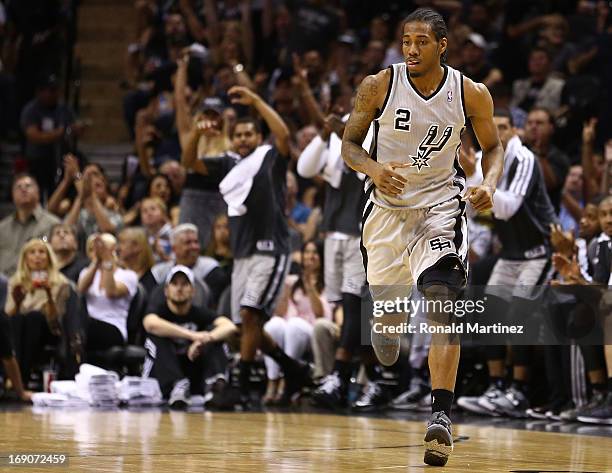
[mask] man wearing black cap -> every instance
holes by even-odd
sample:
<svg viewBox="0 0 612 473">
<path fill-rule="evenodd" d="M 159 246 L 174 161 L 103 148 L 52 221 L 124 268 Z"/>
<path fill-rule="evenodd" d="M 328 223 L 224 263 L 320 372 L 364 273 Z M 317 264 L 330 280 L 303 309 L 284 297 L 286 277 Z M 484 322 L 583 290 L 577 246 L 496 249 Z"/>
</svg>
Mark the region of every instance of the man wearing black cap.
<svg viewBox="0 0 612 473">
<path fill-rule="evenodd" d="M 55 186 L 55 180 L 61 157 L 64 151 L 65 141 L 71 134 L 79 134 L 82 129 L 80 125 L 75 125 L 75 117 L 73 111 L 66 105 L 59 102 L 59 85 L 56 76 L 52 74 L 44 77 L 38 84 L 36 97 L 26 104 L 21 114 L 20 125 L 26 138 L 25 153 L 30 171 L 35 177 L 38 182 L 43 200 L 49 197 Z"/>
<path fill-rule="evenodd" d="M 219 386 L 219 381 L 223 384 L 228 361 L 221 343 L 236 333 L 236 326 L 226 317 L 217 317 L 213 312 L 192 304 L 194 293 L 194 276 L 191 270 L 185 266 L 177 265 L 167 275 L 164 289 L 165 299 L 160 303 L 152 304 L 143 320 L 143 324 L 148 335 L 145 345 L 147 356 L 143 370 L 143 376 L 151 376 L 158 380 L 164 397 L 169 399 L 169 405 L 173 408 L 184 408 L 192 404 L 191 395 L 203 395 L 204 384 Z"/>
</svg>

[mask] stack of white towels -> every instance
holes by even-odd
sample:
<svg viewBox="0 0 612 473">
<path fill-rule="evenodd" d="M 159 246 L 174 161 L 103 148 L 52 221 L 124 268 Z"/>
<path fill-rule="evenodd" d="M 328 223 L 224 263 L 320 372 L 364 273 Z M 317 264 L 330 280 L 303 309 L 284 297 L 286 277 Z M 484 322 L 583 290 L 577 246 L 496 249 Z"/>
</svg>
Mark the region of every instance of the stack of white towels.
<svg viewBox="0 0 612 473">
<path fill-rule="evenodd" d="M 88 406 L 112 408 L 117 406 L 121 403 L 131 406 L 156 406 L 163 403 L 161 391 L 157 380 L 152 378 L 125 377 L 120 381 L 117 373 L 87 364 L 82 364 L 74 381 L 52 381 L 50 387 L 52 393 L 35 393 L 32 399 L 34 406 L 63 407 L 84 407 Z"/>
</svg>

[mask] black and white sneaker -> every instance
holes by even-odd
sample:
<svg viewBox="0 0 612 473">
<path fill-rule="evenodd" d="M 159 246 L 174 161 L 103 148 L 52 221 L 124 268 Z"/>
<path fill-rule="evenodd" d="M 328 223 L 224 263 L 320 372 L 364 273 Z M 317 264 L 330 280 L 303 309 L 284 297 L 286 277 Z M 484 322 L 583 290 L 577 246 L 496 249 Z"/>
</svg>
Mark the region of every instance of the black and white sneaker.
<svg viewBox="0 0 612 473">
<path fill-rule="evenodd" d="M 392 400 L 389 404 L 389 408 L 400 411 L 414 411 L 423 412 L 429 410 L 431 406 L 431 389 L 428 383 L 424 380 L 418 377 L 413 377 L 410 384 L 410 388 Z"/>
<path fill-rule="evenodd" d="M 509 387 L 503 395 L 491 401 L 496 407 L 498 412 L 510 417 L 517 418 L 526 418 L 526 410 L 530 407 L 528 399 L 521 390 L 513 386 Z"/>
<path fill-rule="evenodd" d="M 440 411 L 432 414 L 427 426 L 424 442 L 425 449 L 424 458 L 425 463 L 432 466 L 444 466 L 447 462 L 449 457 L 453 450 L 453 445 L 451 421 L 444 412 Z"/>
<path fill-rule="evenodd" d="M 347 398 L 347 387 L 343 385 L 338 373 L 334 372 L 324 377 L 321 385 L 312 393 L 311 398 L 314 405 L 329 409 L 334 409 L 346 406 Z"/>
<path fill-rule="evenodd" d="M 352 410 L 360 412 L 370 412 L 384 408 L 388 403 L 390 398 L 388 390 L 385 386 L 378 382 L 373 381 L 369 381 L 360 397 L 352 404 Z"/>
<path fill-rule="evenodd" d="M 176 382 L 172 390 L 170 395 L 168 404 L 171 409 L 185 409 L 188 407 L 190 399 L 190 383 L 189 379 L 185 378 Z"/>
<path fill-rule="evenodd" d="M 492 402 L 498 398 L 504 396 L 504 392 L 500 389 L 495 384 L 491 384 L 483 394 L 479 396 L 462 396 L 457 399 L 457 404 L 464 410 L 475 414 L 497 416 L 501 415 L 497 411 L 497 406 Z"/>
<path fill-rule="evenodd" d="M 607 425 L 612 425 L 612 393 L 608 393 L 605 401 L 599 406 L 594 408 L 589 411 L 578 416 L 578 421 L 586 423 L 598 424 Z"/>
</svg>

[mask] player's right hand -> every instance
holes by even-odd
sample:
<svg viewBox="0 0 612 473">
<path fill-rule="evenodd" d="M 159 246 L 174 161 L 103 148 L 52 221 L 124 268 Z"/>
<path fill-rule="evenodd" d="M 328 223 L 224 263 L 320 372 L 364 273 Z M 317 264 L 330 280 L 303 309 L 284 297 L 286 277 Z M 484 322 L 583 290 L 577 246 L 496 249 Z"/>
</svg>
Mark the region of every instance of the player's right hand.
<svg viewBox="0 0 612 473">
<path fill-rule="evenodd" d="M 402 176 L 394 171 L 397 169 L 410 166 L 408 163 L 392 162 L 383 164 L 379 164 L 375 169 L 371 176 L 370 176 L 378 189 L 384 193 L 393 196 L 397 196 L 403 194 L 404 184 L 408 181 Z"/>
</svg>

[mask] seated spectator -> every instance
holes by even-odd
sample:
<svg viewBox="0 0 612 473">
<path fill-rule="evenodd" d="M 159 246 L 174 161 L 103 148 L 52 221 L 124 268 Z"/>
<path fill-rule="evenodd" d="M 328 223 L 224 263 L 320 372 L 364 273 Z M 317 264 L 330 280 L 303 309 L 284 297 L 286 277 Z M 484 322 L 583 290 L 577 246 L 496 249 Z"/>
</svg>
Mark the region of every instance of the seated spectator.
<svg viewBox="0 0 612 473">
<path fill-rule="evenodd" d="M 170 211 L 170 213 L 174 213 L 178 212 L 178 207 L 176 204 L 176 198 L 173 193 L 171 183 L 168 177 L 163 174 L 156 174 L 148 181 L 148 185 L 146 197 L 151 198 L 159 198 L 166 206 Z M 139 209 L 143 202 L 139 200 L 135 204 L 123 217 L 123 223 L 125 226 L 136 225 L 140 223 L 139 218 Z"/>
<path fill-rule="evenodd" d="M 78 247 L 76 230 L 71 225 L 60 223 L 53 226 L 51 230 L 50 244 L 55 254 L 60 271 L 70 280 L 76 283 L 81 270 L 88 265 L 88 261 L 78 251 Z"/>
<path fill-rule="evenodd" d="M 117 242 L 114 236 L 107 233 L 101 234 L 94 233 L 88 238 L 86 248 L 91 264 L 80 272 L 78 283 L 78 289 L 80 293 L 85 295 L 88 315 L 87 336 L 87 351 L 105 350 L 113 346 L 124 345 L 127 340 L 127 320 L 130 304 L 138 289 L 138 277 L 134 271 L 127 269 L 120 268 L 117 263 L 116 250 Z"/>
<path fill-rule="evenodd" d="M 565 82 L 561 79 L 551 76 L 552 67 L 550 53 L 545 49 L 536 47 L 532 49 L 529 56 L 528 68 L 530 74 L 528 78 L 516 80 L 513 84 L 513 89 L 512 106 L 517 106 L 526 111 L 530 110 L 534 107 L 543 107 L 555 111 L 561 106 L 561 93 Z"/>
<path fill-rule="evenodd" d="M 490 89 L 495 85 L 503 81 L 503 73 L 488 61 L 486 56 L 489 46 L 483 36 L 477 33 L 470 33 L 465 42 L 462 51 L 462 64 L 461 71 L 473 81 L 482 83 Z"/>
<path fill-rule="evenodd" d="M 554 145 L 552 140 L 555 128 L 553 115 L 549 110 L 537 107 L 530 110 L 525 127 L 524 138 L 525 143 L 537 157 L 543 173 L 544 179 L 549 196 L 557 214 L 559 213 L 560 209 L 562 191 L 569 168 L 569 159 L 565 153 Z"/>
<path fill-rule="evenodd" d="M 323 282 L 323 252 L 322 247 L 313 241 L 309 241 L 302 249 L 301 267 L 302 271 L 299 276 L 289 275 L 285 281 L 285 288 L 277 307 L 276 314 L 264 325 L 264 329 L 281 348 L 291 357 L 300 360 L 306 352 L 310 350 L 314 324 L 321 318 L 332 321 L 332 309 L 324 293 Z M 283 398 L 280 367 L 272 358 L 266 356 L 265 360 L 268 379 L 267 391 L 263 402 L 270 403 L 283 403 L 289 400 Z M 319 372 L 323 371 L 321 366 L 322 362 L 318 357 L 319 353 L 315 353 L 315 363 Z"/>
<path fill-rule="evenodd" d="M 15 352 L 21 368 L 22 379 L 27 383 L 36 364 L 42 360 L 44 345 L 58 345 L 64 337 L 72 334 L 65 333 L 67 306 L 71 291 L 71 285 L 67 278 L 61 273 L 50 245 L 41 239 L 32 239 L 26 243 L 20 251 L 17 270 L 9 281 L 8 292 L 4 310 L 11 320 Z"/>
<path fill-rule="evenodd" d="M 143 322 L 148 335 L 145 345 L 147 356 L 143 372 L 144 377 L 152 376 L 158 380 L 164 397 L 169 399 L 170 408 L 184 408 L 190 404 L 190 396 L 204 394 L 205 385 L 216 392 L 220 392 L 225 384 L 225 376 L 228 361 L 221 343 L 237 333 L 237 328 L 228 318 L 216 315 L 207 309 L 193 305 L 194 289 L 194 274 L 188 267 L 177 265 L 169 272 L 166 278 L 164 290 L 164 301 L 150 305 Z"/>
<path fill-rule="evenodd" d="M 118 254 L 122 267 L 133 271 L 138 275 L 139 281 L 144 287 L 148 293 L 154 289 L 157 283 L 151 272 L 154 263 L 153 252 L 148 242 L 145 231 L 141 228 L 134 227 L 130 227 L 122 230 L 119 234 Z"/>
<path fill-rule="evenodd" d="M 82 183 L 78 187 L 78 193 L 68 214 L 65 219 L 65 223 L 76 226 L 80 235 L 85 239 L 96 233 L 102 232 L 109 233 L 114 233 L 122 226 L 122 220 L 121 216 L 116 209 L 112 209 L 108 207 L 108 200 L 111 199 L 109 192 L 107 179 L 99 170 L 96 166 L 90 166 L 85 169 L 82 179 Z"/>
<path fill-rule="evenodd" d="M 15 355 L 12 340 L 9 320 L 4 313 L 3 309 L 6 301 L 8 280 L 0 274 L 0 306 L 3 310 L 0 310 L 0 357 L 6 375 L 11 382 L 12 386 L 20 400 L 24 402 L 30 402 L 32 393 L 24 389 L 19 366 L 17 359 Z"/>
<path fill-rule="evenodd" d="M 153 253 L 154 258 L 156 263 L 167 261 L 172 256 L 172 249 L 170 241 L 170 235 L 172 231 L 172 226 L 168 219 L 167 208 L 164 202 L 160 199 L 156 197 L 144 198 L 140 206 L 140 220 L 146 232 L 148 241 Z"/>
<path fill-rule="evenodd" d="M 77 135 L 82 131 L 83 127 L 75 122 L 74 112 L 66 105 L 59 102 L 59 89 L 57 77 L 53 75 L 48 75 L 39 82 L 35 98 L 30 101 L 24 108 L 21 114 L 21 127 L 26 139 L 25 153 L 31 173 L 36 177 L 45 201 L 50 196 L 55 187 L 55 177 L 57 173 L 57 158 L 60 154 L 68 128 Z"/>
<path fill-rule="evenodd" d="M 211 236 L 210 243 L 206 251 L 206 255 L 213 258 L 218 261 L 221 267 L 230 267 L 230 274 L 233 260 L 233 256 L 230 244 L 230 238 L 229 219 L 226 214 L 219 214 L 214 221 Z"/>
<path fill-rule="evenodd" d="M 12 197 L 15 207 L 15 211 L 0 221 L 0 273 L 11 275 L 16 270 L 17 260 L 23 245 L 31 238 L 44 237 L 49 234 L 52 226 L 60 222 L 58 218 L 43 209 L 40 204 L 39 186 L 30 174 L 19 174 L 14 177 L 12 188 Z"/>
<path fill-rule="evenodd" d="M 78 157 L 70 153 L 63 156 L 63 174 L 62 178 L 47 202 L 47 209 L 51 212 L 60 217 L 65 217 L 72 206 L 73 199 L 76 195 L 78 182 L 81 177 L 81 167 Z"/>
<path fill-rule="evenodd" d="M 172 259 L 166 262 L 157 264 L 152 268 L 152 272 L 158 284 L 163 284 L 167 275 L 174 266 L 178 265 L 182 265 L 186 266 L 192 270 L 197 284 L 204 285 L 205 290 L 209 290 L 212 305 L 214 305 L 223 291 L 230 283 L 226 272 L 220 269 L 218 263 L 212 258 L 205 256 L 200 256 L 201 249 L 198 237 L 198 228 L 194 225 L 189 223 L 185 223 L 177 226 L 173 231 L 171 235 L 172 248 L 174 255 Z M 205 306 L 204 301 L 198 298 L 196 304 Z"/>
</svg>

